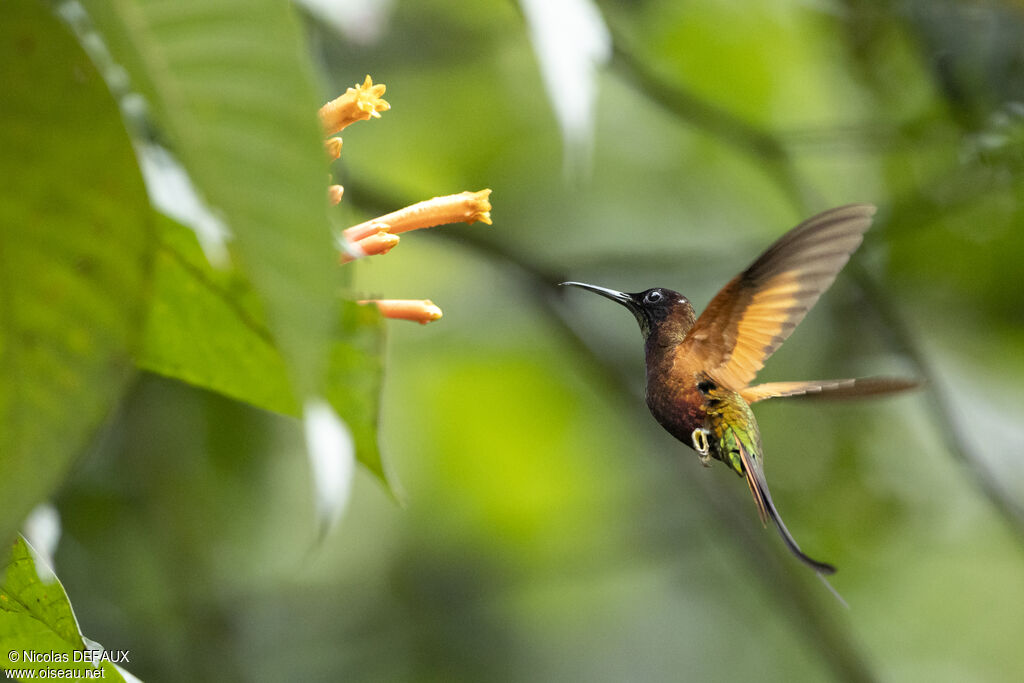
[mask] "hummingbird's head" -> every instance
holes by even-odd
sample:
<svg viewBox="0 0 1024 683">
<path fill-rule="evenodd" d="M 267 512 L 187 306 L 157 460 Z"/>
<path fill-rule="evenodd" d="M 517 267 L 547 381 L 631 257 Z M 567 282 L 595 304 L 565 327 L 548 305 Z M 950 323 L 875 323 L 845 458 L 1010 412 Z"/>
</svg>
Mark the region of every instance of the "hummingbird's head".
<svg viewBox="0 0 1024 683">
<path fill-rule="evenodd" d="M 695 322 L 695 312 L 689 301 L 678 292 L 664 288 L 653 288 L 639 293 L 627 293 L 579 282 L 562 282 L 562 286 L 575 286 L 598 294 L 621 304 L 631 311 L 639 324 L 645 341 L 655 340 L 659 345 L 674 345 L 679 343 Z"/>
</svg>

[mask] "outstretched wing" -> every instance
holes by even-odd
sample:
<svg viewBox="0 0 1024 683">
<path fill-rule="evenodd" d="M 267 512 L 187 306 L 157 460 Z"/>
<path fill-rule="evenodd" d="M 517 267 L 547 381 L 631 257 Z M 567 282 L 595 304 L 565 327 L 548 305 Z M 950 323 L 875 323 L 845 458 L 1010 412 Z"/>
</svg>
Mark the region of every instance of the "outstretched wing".
<svg viewBox="0 0 1024 683">
<path fill-rule="evenodd" d="M 800 224 L 781 237 L 744 271 L 727 284 L 711 301 L 679 347 L 679 354 L 693 354 L 702 359 L 708 374 L 737 391 L 748 385 L 767 359 L 782 343 L 831 284 L 854 250 L 860 245 L 864 233 L 870 226 L 875 207 L 867 204 L 851 204 L 821 213 Z"/>
<path fill-rule="evenodd" d="M 772 398 L 791 397 L 834 399 L 838 400 L 881 396 L 902 392 L 920 386 L 917 381 L 900 378 L 879 377 L 831 380 L 793 381 L 774 382 L 745 387 L 738 392 L 748 404 Z"/>
</svg>

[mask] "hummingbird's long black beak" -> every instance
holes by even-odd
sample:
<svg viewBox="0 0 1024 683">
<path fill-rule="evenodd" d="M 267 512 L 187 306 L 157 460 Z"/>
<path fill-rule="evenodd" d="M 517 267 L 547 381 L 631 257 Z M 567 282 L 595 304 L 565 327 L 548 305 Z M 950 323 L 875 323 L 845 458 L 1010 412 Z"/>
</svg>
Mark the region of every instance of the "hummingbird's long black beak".
<svg viewBox="0 0 1024 683">
<path fill-rule="evenodd" d="M 560 286 L 572 286 L 591 291 L 621 304 L 632 310 L 636 308 L 636 303 L 633 297 L 627 293 L 585 283 L 570 281 L 560 283 Z"/>
</svg>

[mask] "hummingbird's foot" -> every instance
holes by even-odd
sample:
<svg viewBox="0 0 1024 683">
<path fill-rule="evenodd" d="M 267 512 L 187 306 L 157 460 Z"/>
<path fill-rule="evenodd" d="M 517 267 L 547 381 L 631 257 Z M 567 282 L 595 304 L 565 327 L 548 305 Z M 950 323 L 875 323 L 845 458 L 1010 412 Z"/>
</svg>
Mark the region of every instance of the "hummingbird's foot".
<svg viewBox="0 0 1024 683">
<path fill-rule="evenodd" d="M 710 443 L 708 437 L 709 431 L 703 428 L 698 428 L 692 431 L 691 437 L 694 449 L 698 452 L 701 462 L 704 467 L 711 467 Z"/>
</svg>

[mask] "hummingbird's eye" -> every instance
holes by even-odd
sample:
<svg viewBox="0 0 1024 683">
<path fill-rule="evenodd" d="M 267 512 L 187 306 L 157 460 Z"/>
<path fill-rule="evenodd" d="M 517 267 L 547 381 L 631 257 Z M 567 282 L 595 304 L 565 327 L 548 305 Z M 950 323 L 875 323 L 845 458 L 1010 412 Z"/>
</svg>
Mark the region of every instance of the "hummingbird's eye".
<svg viewBox="0 0 1024 683">
<path fill-rule="evenodd" d="M 648 292 L 644 300 L 645 303 L 651 305 L 660 303 L 664 298 L 663 294 L 657 290 L 653 290 Z"/>
</svg>

